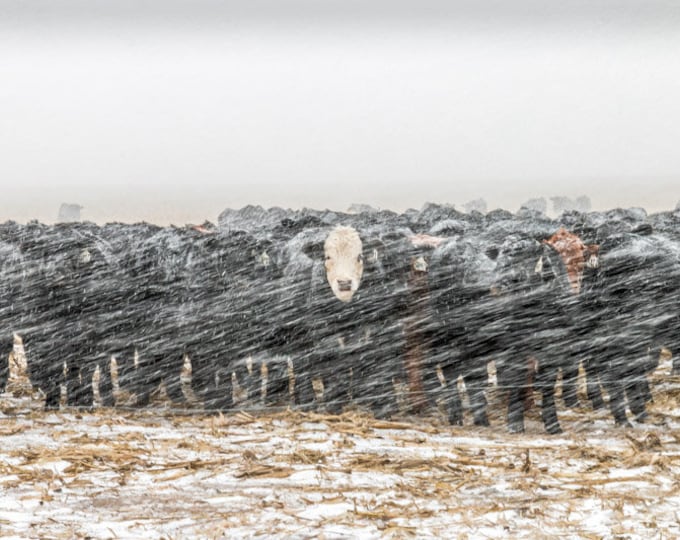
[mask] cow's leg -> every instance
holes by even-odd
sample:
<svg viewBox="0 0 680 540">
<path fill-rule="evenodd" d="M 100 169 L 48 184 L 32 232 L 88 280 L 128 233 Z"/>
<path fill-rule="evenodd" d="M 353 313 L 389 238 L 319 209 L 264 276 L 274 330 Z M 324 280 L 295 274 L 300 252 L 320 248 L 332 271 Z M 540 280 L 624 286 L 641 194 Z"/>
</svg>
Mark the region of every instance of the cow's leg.
<svg viewBox="0 0 680 540">
<path fill-rule="evenodd" d="M 226 411 L 234 408 L 233 392 L 233 381 L 232 376 L 233 372 L 231 368 L 225 365 L 217 368 L 215 375 L 214 388 L 215 388 L 213 396 L 207 395 L 206 398 L 209 399 L 210 406 L 214 409 L 220 411 Z"/>
<path fill-rule="evenodd" d="M 63 364 L 60 359 L 48 358 L 41 363 L 40 369 L 44 369 L 43 376 L 39 378 L 38 385 L 42 388 L 45 395 L 45 408 L 48 410 L 55 410 L 59 409 L 61 398 L 61 384 L 63 380 Z"/>
<path fill-rule="evenodd" d="M 140 353 L 133 344 L 118 358 L 117 356 L 119 372 L 119 388 L 134 395 L 138 403 L 141 398 L 142 386 L 138 377 L 139 365 L 139 359 Z"/>
<path fill-rule="evenodd" d="M 63 364 L 59 361 L 50 361 L 51 365 L 49 371 L 46 371 L 45 384 L 45 408 L 48 410 L 54 410 L 59 409 L 61 398 L 61 382 L 63 379 Z"/>
<path fill-rule="evenodd" d="M 261 359 L 258 355 L 253 355 L 251 358 L 251 364 L 248 373 L 249 375 L 247 380 L 246 391 L 248 401 L 255 404 L 260 403 L 261 399 L 262 377 L 262 369 L 263 363 Z"/>
<path fill-rule="evenodd" d="M 180 349 L 173 351 L 167 351 L 159 358 L 158 365 L 161 371 L 161 378 L 164 380 L 168 396 L 173 403 L 181 403 L 185 401 L 185 397 L 182 391 L 181 378 L 184 357 Z"/>
<path fill-rule="evenodd" d="M 68 407 L 75 407 L 79 405 L 82 398 L 81 397 L 83 390 L 80 383 L 81 373 L 81 367 L 78 362 L 74 361 L 70 356 L 67 361 L 66 378 L 67 400 Z"/>
<path fill-rule="evenodd" d="M 245 390 L 247 395 L 252 385 L 251 378 L 251 374 L 249 368 L 252 369 L 249 365 L 251 361 L 248 357 L 241 357 L 235 362 L 234 371 L 236 382 L 241 390 Z"/>
<path fill-rule="evenodd" d="M 594 410 L 603 409 L 605 405 L 602 394 L 600 382 L 600 366 L 593 358 L 589 358 L 584 361 L 584 368 L 586 375 L 586 384 L 587 396 Z"/>
<path fill-rule="evenodd" d="M 41 389 L 45 396 L 45 410 L 55 410 L 59 409 L 61 397 L 61 385 L 64 379 L 63 374 L 64 369 L 63 358 L 56 350 L 48 334 L 40 335 L 34 337 L 30 336 L 25 340 L 29 364 L 30 379 L 33 384 Z"/>
<path fill-rule="evenodd" d="M 257 357 L 249 356 L 245 358 L 242 358 L 236 363 L 234 371 L 238 385 L 245 395 L 247 402 L 251 405 L 258 403 L 261 395 L 261 373 L 262 363 Z"/>
<path fill-rule="evenodd" d="M 526 387 L 520 386 L 516 386 L 509 389 L 508 394 L 507 428 L 510 433 L 523 433 L 525 429 L 524 426 L 524 402 L 527 392 Z"/>
<path fill-rule="evenodd" d="M 436 405 L 437 399 L 442 396 L 442 385 L 437 372 L 437 366 L 436 362 L 427 362 L 424 368 L 423 375 L 423 386 L 425 397 L 430 405 Z"/>
<path fill-rule="evenodd" d="M 551 434 L 558 434 L 562 432 L 557 416 L 555 402 L 555 389 L 558 371 L 556 367 L 544 365 L 538 369 L 536 381 L 537 386 L 541 393 L 542 397 L 542 405 L 541 410 L 542 418 L 546 431 Z"/>
<path fill-rule="evenodd" d="M 388 418 L 398 413 L 399 405 L 393 382 L 395 378 L 403 381 L 406 376 L 406 371 L 403 366 L 403 361 L 400 355 L 390 356 L 389 352 L 376 349 L 361 353 L 353 353 L 351 362 L 352 382 L 352 396 L 355 402 L 370 409 L 375 417 L 381 419 Z"/>
<path fill-rule="evenodd" d="M 232 360 L 238 356 L 234 346 L 227 337 L 232 332 L 228 321 L 217 317 L 210 324 L 205 335 L 198 338 L 192 336 L 187 342 L 190 349 L 190 357 L 192 361 L 192 389 L 195 395 L 200 397 L 203 401 L 205 408 L 209 410 L 228 410 L 234 407 L 232 374 L 234 365 Z M 192 320 L 200 320 L 200 315 L 195 315 Z"/>
<path fill-rule="evenodd" d="M 323 400 L 326 410 L 332 414 L 338 414 L 342 413 L 344 406 L 349 402 L 349 396 L 351 380 L 351 374 L 343 369 L 334 371 L 336 372 L 323 378 L 324 391 Z"/>
<path fill-rule="evenodd" d="M 375 418 L 383 419 L 391 417 L 398 412 L 398 403 L 390 373 L 382 372 L 372 378 L 372 385 L 371 394 L 368 398 L 372 412 Z"/>
<path fill-rule="evenodd" d="M 680 375 L 680 346 L 673 346 L 671 350 L 672 358 L 672 376 L 676 376 Z"/>
<path fill-rule="evenodd" d="M 222 363 L 218 354 L 214 352 L 202 352 L 196 347 L 194 353 L 189 355 L 192 365 L 191 387 L 194 394 L 206 410 L 227 410 L 233 407 L 233 390 L 231 370 Z"/>
<path fill-rule="evenodd" d="M 130 346 L 130 354 L 122 357 L 122 362 L 119 362 L 119 374 L 120 386 L 128 391 L 135 396 L 135 406 L 143 407 L 149 404 L 150 387 L 154 384 L 151 380 L 147 380 L 145 376 L 149 370 L 148 362 L 150 361 L 146 354 L 146 346 L 142 343 L 138 342 Z"/>
<path fill-rule="evenodd" d="M 294 396 L 296 408 L 303 410 L 313 410 L 316 406 L 316 399 L 313 384 L 313 379 L 310 373 L 296 370 L 295 373 L 295 389 Z"/>
<path fill-rule="evenodd" d="M 654 344 L 649 349 L 646 357 L 643 361 L 642 369 L 640 371 L 642 372 L 639 378 L 640 387 L 645 403 L 651 403 L 653 399 L 647 376 L 653 373 L 658 367 L 660 362 L 662 346 Z"/>
<path fill-rule="evenodd" d="M 232 371 L 234 365 L 228 360 L 233 357 L 227 351 L 223 357 L 218 353 L 207 353 L 198 356 L 198 378 L 194 379 L 195 371 L 192 356 L 192 389 L 199 400 L 203 401 L 204 409 L 211 411 L 227 411 L 234 408 Z"/>
<path fill-rule="evenodd" d="M 371 408 L 374 416 L 377 419 L 388 419 L 398 413 L 399 409 L 398 405 L 391 381 L 389 384 L 385 384 L 379 389 L 380 393 L 380 400 L 372 400 L 372 404 Z"/>
<path fill-rule="evenodd" d="M 110 357 L 105 354 L 100 355 L 98 364 L 100 371 L 99 390 L 102 406 L 107 407 L 113 407 L 115 403 L 113 392 L 113 387 L 111 378 L 110 363 Z"/>
<path fill-rule="evenodd" d="M 620 381 L 612 379 L 614 377 L 607 377 L 606 388 L 609 395 L 609 404 L 611 413 L 617 426 L 628 427 L 632 427 L 627 418 L 624 395 L 624 386 Z"/>
<path fill-rule="evenodd" d="M 577 386 L 579 363 L 578 361 L 572 361 L 569 359 L 562 365 L 562 381 L 561 385 L 562 391 L 562 398 L 565 406 L 571 408 L 576 408 L 578 405 L 577 390 Z"/>
<path fill-rule="evenodd" d="M 298 409 L 305 410 L 310 410 L 316 407 L 316 398 L 313 386 L 313 380 L 316 374 L 318 366 L 318 362 L 315 358 L 311 358 L 307 355 L 302 354 L 293 360 L 293 368 L 295 384 L 294 393 L 295 404 Z"/>
<path fill-rule="evenodd" d="M 215 372 L 217 368 L 216 364 L 211 356 L 202 352 L 199 347 L 191 346 L 186 349 L 186 353 L 191 361 L 191 390 L 198 400 L 203 401 L 205 409 L 210 410 L 213 405 L 211 401 L 214 394 L 215 386 Z"/>
<path fill-rule="evenodd" d="M 238 342 L 233 345 L 234 353 L 239 359 L 235 367 L 236 378 L 239 386 L 244 393 L 249 404 L 255 404 L 261 395 L 261 360 L 259 356 L 260 351 L 258 339 L 260 337 L 253 334 L 254 330 L 251 325 L 253 321 L 241 321 L 236 331 L 238 338 Z"/>
<path fill-rule="evenodd" d="M 464 377 L 465 384 L 469 399 L 471 411 L 473 416 L 473 423 L 478 426 L 489 427 L 489 422 L 487 412 L 487 402 L 485 394 L 485 390 L 487 385 L 488 376 L 486 368 L 486 363 L 475 359 L 476 366 L 467 373 Z"/>
<path fill-rule="evenodd" d="M 0 393 L 6 392 L 5 391 L 8 380 L 9 374 L 9 363 L 8 359 L 9 353 L 12 349 L 13 345 L 13 340 L 11 336 L 9 340 L 1 340 L 4 345 L 0 351 Z"/>
<path fill-rule="evenodd" d="M 78 336 L 73 338 L 73 345 L 70 349 L 69 354 L 69 364 L 67 373 L 73 378 L 67 381 L 67 397 L 69 405 L 84 408 L 92 408 L 94 404 L 93 378 L 98 362 L 96 350 L 96 337 L 93 332 L 83 333 Z M 79 369 L 74 369 L 74 365 L 79 366 Z M 80 342 L 75 340 L 79 338 Z"/>
<path fill-rule="evenodd" d="M 273 357 L 267 364 L 267 381 L 265 399 L 265 406 L 281 405 L 289 401 L 289 379 L 287 357 Z"/>
<path fill-rule="evenodd" d="M 151 400 L 152 393 L 157 389 L 161 382 L 164 375 L 162 357 L 151 348 L 152 347 L 140 347 L 139 354 L 139 362 L 131 377 L 131 387 L 137 398 L 137 405 L 143 407 L 148 406 Z"/>
<path fill-rule="evenodd" d="M 449 424 L 463 426 L 463 408 L 458 386 L 458 378 L 460 375 L 460 366 L 458 362 L 450 361 L 442 365 L 442 370 L 446 383 L 446 387 L 442 392 L 444 396 L 444 404 L 448 413 Z"/>
<path fill-rule="evenodd" d="M 67 389 L 68 405 L 76 407 L 87 408 L 92 407 L 94 398 L 92 380 L 95 365 L 91 361 L 83 359 L 81 368 L 76 372 L 76 382 L 67 381 Z M 69 375 L 73 371 L 69 369 Z"/>
<path fill-rule="evenodd" d="M 64 341 L 61 350 L 64 359 L 66 363 L 66 375 L 67 405 L 73 407 L 86 406 L 86 394 L 89 389 L 90 399 L 92 395 L 91 380 L 87 382 L 86 378 L 85 367 L 89 360 L 87 357 L 87 346 L 85 343 L 87 336 L 83 333 L 78 331 L 74 322 L 70 322 L 67 326 L 63 333 Z"/>
<path fill-rule="evenodd" d="M 524 419 L 525 401 L 528 395 L 529 363 L 521 352 L 514 350 L 506 351 L 506 357 L 501 360 L 497 360 L 497 373 L 499 386 L 506 390 L 508 399 L 507 418 L 507 428 L 510 433 L 520 433 L 524 432 Z"/>
<path fill-rule="evenodd" d="M 626 395 L 630 409 L 638 422 L 644 422 L 647 417 L 646 406 L 646 393 L 650 391 L 646 379 L 643 378 L 626 385 L 625 390 Z"/>
<path fill-rule="evenodd" d="M 649 384 L 649 382 L 646 375 L 642 375 L 639 383 L 640 387 L 639 389 L 645 404 L 653 402 L 653 398 Z"/>
<path fill-rule="evenodd" d="M 9 382 L 10 368 L 9 355 L 13 348 L 14 342 L 13 331 L 10 331 L 6 337 L 0 341 L 2 345 L 2 349 L 0 352 L 0 393 L 6 392 L 7 383 Z M 34 361 L 34 357 L 27 352 L 27 362 L 28 362 L 26 375 L 31 379 L 32 365 Z M 18 323 L 10 323 L 10 328 L 18 328 Z M 24 335 L 21 331 L 20 335 L 22 339 L 24 339 Z M 31 380 L 31 384 L 35 385 L 35 381 Z M 27 350 L 25 347 L 25 353 Z"/>
<path fill-rule="evenodd" d="M 352 357 L 348 354 L 336 351 L 327 351 L 323 356 L 323 360 L 319 362 L 319 369 L 323 385 L 323 403 L 326 410 L 332 414 L 340 414 L 349 401 L 352 385 L 352 377 L 358 378 L 358 386 L 363 387 L 371 383 L 367 379 L 361 380 L 362 375 L 369 369 L 362 370 L 357 373 L 353 373 L 352 367 Z"/>
</svg>

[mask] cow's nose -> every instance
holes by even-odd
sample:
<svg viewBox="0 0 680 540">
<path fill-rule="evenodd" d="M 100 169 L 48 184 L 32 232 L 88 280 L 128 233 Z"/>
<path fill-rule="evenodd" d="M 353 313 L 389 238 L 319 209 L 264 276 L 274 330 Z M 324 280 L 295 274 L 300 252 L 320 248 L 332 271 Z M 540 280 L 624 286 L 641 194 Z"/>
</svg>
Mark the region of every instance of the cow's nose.
<svg viewBox="0 0 680 540">
<path fill-rule="evenodd" d="M 338 279 L 337 281 L 339 290 L 343 292 L 351 291 L 352 280 L 342 280 Z"/>
</svg>

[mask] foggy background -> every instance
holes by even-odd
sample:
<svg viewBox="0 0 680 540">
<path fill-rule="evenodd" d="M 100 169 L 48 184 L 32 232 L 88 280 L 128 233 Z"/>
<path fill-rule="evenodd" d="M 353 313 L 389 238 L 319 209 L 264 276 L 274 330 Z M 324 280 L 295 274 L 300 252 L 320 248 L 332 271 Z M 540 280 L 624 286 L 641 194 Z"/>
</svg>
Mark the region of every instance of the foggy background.
<svg viewBox="0 0 680 540">
<path fill-rule="evenodd" d="M 249 204 L 344 209 L 356 202 L 400 210 L 430 201 L 458 205 L 482 196 L 491 208 L 502 206 L 514 211 L 529 197 L 589 195 L 594 209 L 641 205 L 652 211 L 673 208 L 680 197 L 680 3 L 673 1 L 354 1 L 288 1 L 2 0 L 0 8 L 0 219 L 55 221 L 60 202 L 81 203 L 83 218 L 99 222 L 147 220 L 163 223 L 215 221 L 221 209 Z"/>
</svg>

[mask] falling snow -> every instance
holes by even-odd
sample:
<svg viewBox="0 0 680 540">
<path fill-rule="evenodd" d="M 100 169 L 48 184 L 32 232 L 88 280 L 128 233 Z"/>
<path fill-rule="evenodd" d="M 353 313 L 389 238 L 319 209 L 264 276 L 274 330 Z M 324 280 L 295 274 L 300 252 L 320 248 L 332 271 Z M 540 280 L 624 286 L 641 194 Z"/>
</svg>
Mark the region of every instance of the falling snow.
<svg viewBox="0 0 680 540">
<path fill-rule="evenodd" d="M 680 271 L 680 212 L 648 215 L 641 209 L 565 213 L 556 220 L 525 207 L 517 215 L 472 204 L 464 214 L 451 206 L 430 205 L 401 214 L 355 205 L 353 213 L 249 207 L 222 212 L 217 225 L 160 227 L 149 224 L 0 224 L 0 283 L 5 339 L 0 373 L 2 421 L 0 532 L 15 537 L 201 536 L 206 537 L 382 537 L 386 536 L 533 537 L 539 535 L 667 537 L 678 536 L 678 378 Z"/>
</svg>

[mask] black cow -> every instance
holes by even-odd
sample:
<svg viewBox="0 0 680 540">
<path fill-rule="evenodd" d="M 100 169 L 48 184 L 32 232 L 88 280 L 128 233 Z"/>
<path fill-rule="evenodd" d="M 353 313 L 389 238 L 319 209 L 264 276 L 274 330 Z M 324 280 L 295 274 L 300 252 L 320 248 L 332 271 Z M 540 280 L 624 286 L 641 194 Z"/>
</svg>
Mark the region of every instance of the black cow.
<svg viewBox="0 0 680 540">
<path fill-rule="evenodd" d="M 192 360 L 194 391 L 201 396 L 207 407 L 224 410 L 234 406 L 232 379 L 233 375 L 252 404 L 259 399 L 261 386 L 262 355 L 269 347 L 272 340 L 271 320 L 273 305 L 277 301 L 278 267 L 270 242 L 238 231 L 205 236 L 201 239 L 202 251 L 197 253 L 200 266 L 194 271 L 196 288 L 191 294 L 196 309 L 190 319 L 194 336 L 188 351 Z M 276 376 L 274 367 L 270 366 L 272 381 Z"/>
<path fill-rule="evenodd" d="M 41 389 L 45 395 L 45 408 L 56 409 L 60 405 L 61 387 L 64 382 L 64 363 L 70 355 L 75 336 L 71 303 L 72 288 L 69 282 L 70 268 L 68 256 L 68 250 L 62 251 L 63 238 L 57 229 L 32 222 L 23 229 L 20 239 L 21 249 L 25 259 L 24 276 L 24 294 L 21 300 L 21 325 L 17 332 L 23 337 L 28 357 L 30 378 L 33 384 Z"/>
<path fill-rule="evenodd" d="M 568 362 L 563 347 L 567 332 L 566 310 L 565 303 L 568 296 L 565 271 L 558 255 L 550 247 L 531 238 L 516 237 L 507 239 L 500 249 L 497 268 L 498 280 L 495 287 L 499 294 L 495 308 L 502 316 L 503 326 L 499 351 L 496 360 L 499 385 L 508 392 L 508 429 L 512 432 L 524 431 L 524 404 L 530 387 L 528 383 L 531 371 L 530 357 L 537 360 L 536 386 L 540 389 L 542 396 L 542 419 L 548 433 L 561 433 L 556 413 L 554 398 L 554 390 L 558 372 Z"/>
<path fill-rule="evenodd" d="M 670 253 L 668 242 L 652 234 L 651 226 L 643 226 L 630 233 L 610 234 L 600 242 L 600 267 L 593 279 L 602 296 L 599 300 L 598 336 L 592 344 L 590 354 L 591 371 L 597 376 L 609 395 L 609 404 L 611 412 L 617 425 L 630 426 L 626 414 L 626 402 L 636 420 L 643 421 L 646 417 L 646 403 L 652 398 L 646 376 L 658 365 L 658 346 L 668 339 L 673 327 L 672 322 L 676 315 L 674 307 L 666 303 L 678 275 L 677 257 Z"/>
<path fill-rule="evenodd" d="M 297 344 L 294 348 L 296 403 L 305 408 L 315 404 L 314 379 L 322 379 L 324 404 L 330 412 L 338 413 L 352 400 L 372 409 L 376 416 L 385 417 L 395 413 L 398 407 L 392 379 L 403 374 L 403 365 L 397 351 L 403 351 L 402 333 L 398 323 L 398 311 L 393 304 L 387 272 L 384 244 L 378 238 L 365 236 L 361 239 L 354 228 L 342 227 L 332 231 L 322 230 L 303 233 L 302 237 L 293 239 L 292 244 L 301 248 L 293 254 L 285 272 L 291 307 L 297 302 L 300 307 L 291 312 L 286 327 Z"/>
<path fill-rule="evenodd" d="M 463 420 L 462 407 L 457 385 L 458 378 L 462 376 L 468 393 L 475 425 L 489 425 L 486 408 L 487 403 L 484 393 L 488 380 L 487 363 L 497 344 L 499 329 L 494 324 L 497 313 L 493 312 L 491 299 L 493 281 L 494 253 L 478 241 L 474 242 L 459 238 L 451 238 L 435 250 L 431 260 L 430 283 L 430 293 L 432 298 L 433 316 L 428 332 L 431 343 L 431 353 L 426 371 L 426 388 L 429 395 L 437 396 L 440 386 L 436 371 L 437 365 L 441 367 L 446 383 L 444 400 L 448 410 L 449 420 L 453 425 L 462 425 Z"/>
<path fill-rule="evenodd" d="M 23 299 L 26 293 L 25 284 L 25 258 L 20 249 L 20 243 L 21 227 L 13 222 L 8 222 L 0 226 L 0 297 L 2 301 L 0 305 L 0 318 L 4 325 L 0 351 L 0 392 L 4 390 L 8 379 L 9 369 L 7 358 L 13 346 L 13 334 L 20 331 L 23 325 L 22 318 Z"/>
</svg>

